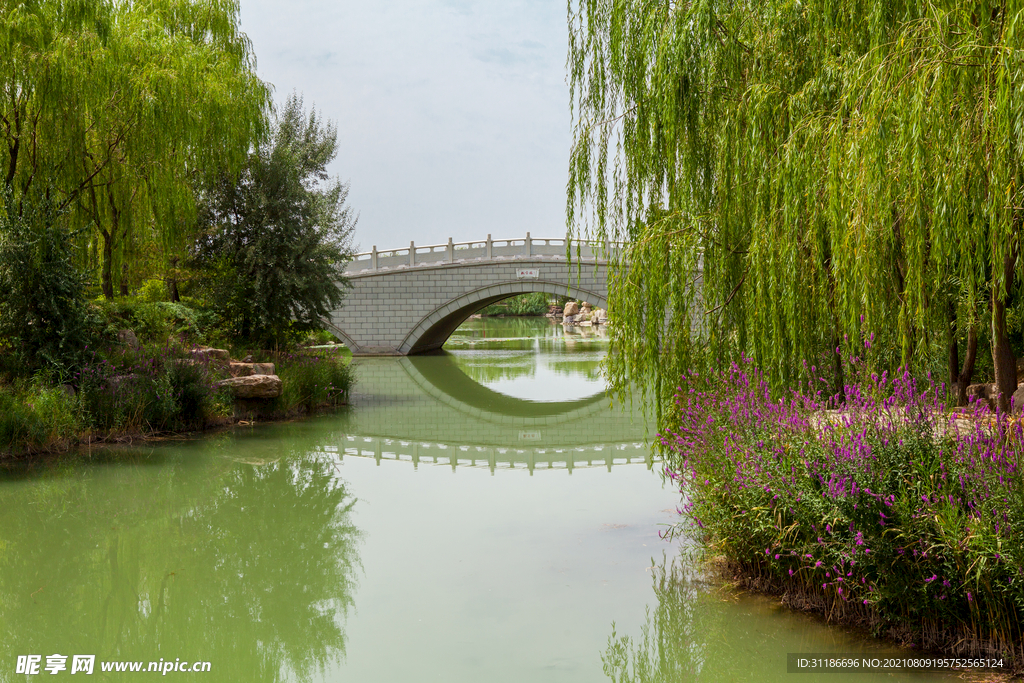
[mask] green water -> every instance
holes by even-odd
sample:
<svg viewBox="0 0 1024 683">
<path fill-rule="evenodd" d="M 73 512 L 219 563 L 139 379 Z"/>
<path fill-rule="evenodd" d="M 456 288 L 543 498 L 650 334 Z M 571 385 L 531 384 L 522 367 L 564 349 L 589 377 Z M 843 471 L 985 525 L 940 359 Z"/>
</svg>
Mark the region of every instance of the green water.
<svg viewBox="0 0 1024 683">
<path fill-rule="evenodd" d="M 599 333 L 569 334 L 545 320 L 474 320 L 461 328 L 441 357 L 359 360 L 359 386 L 349 410 L 301 422 L 241 427 L 200 438 L 112 448 L 0 473 L 0 681 L 36 680 L 14 672 L 20 655 L 67 655 L 67 677 L 73 655 L 96 655 L 96 680 L 153 679 L 157 673 L 101 672 L 102 661 L 208 661 L 209 673 L 168 672 L 169 680 L 258 681 L 684 681 L 787 680 L 786 652 L 877 652 L 877 644 L 778 607 L 777 601 L 720 590 L 696 578 L 675 544 L 660 540 L 658 532 L 674 520 L 679 494 L 663 481 L 645 443 L 643 419 L 608 407 L 598 368 L 607 343 Z M 856 680 L 934 680 L 938 676 L 857 675 Z"/>
</svg>

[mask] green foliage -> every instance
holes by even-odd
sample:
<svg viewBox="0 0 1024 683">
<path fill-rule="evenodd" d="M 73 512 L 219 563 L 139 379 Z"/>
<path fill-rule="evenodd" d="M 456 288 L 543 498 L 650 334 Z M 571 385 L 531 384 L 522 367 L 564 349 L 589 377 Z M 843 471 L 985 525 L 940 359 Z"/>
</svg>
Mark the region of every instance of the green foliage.
<svg viewBox="0 0 1024 683">
<path fill-rule="evenodd" d="M 16 204 L 43 185 L 52 186 L 55 198 L 85 230 L 79 241 L 108 298 L 114 297 L 116 283 L 125 291 L 144 247 L 157 251 L 165 262 L 185 244 L 180 228 L 193 225 L 194 183 L 241 164 L 253 140 L 265 134 L 271 89 L 257 77 L 249 39 L 239 29 L 239 3 L 233 0 L 154 0 L 143 2 L 41 0 L 36 2 L 5 4 L 0 15 L 0 122 L 0 178 Z"/>
<path fill-rule="evenodd" d="M 20 387 L 0 387 L 0 451 L 11 449 L 25 449 L 48 450 L 58 448 L 75 440 L 82 426 L 80 404 L 76 397 L 60 387 L 49 387 L 37 382 Z"/>
<path fill-rule="evenodd" d="M 161 279 L 151 278 L 144 281 L 135 293 L 135 298 L 142 302 L 151 303 L 164 302 L 168 301 L 168 296 L 167 283 Z"/>
<path fill-rule="evenodd" d="M 102 434 L 114 432 L 163 431 L 186 430 L 202 428 L 209 418 L 225 410 L 225 398 L 212 387 L 217 378 L 209 365 L 184 357 L 170 348 L 164 348 L 156 352 L 143 349 L 120 349 L 109 352 L 108 358 L 97 356 L 75 377 L 85 418 L 90 426 Z"/>
<path fill-rule="evenodd" d="M 1024 486 L 1018 469 L 1024 445 L 1024 426 L 977 403 L 966 418 L 947 415 L 935 385 L 919 386 L 908 373 L 889 380 L 884 374 L 849 385 L 849 399 L 840 411 L 826 411 L 819 393 L 793 391 L 785 400 L 774 399 L 763 376 L 744 363 L 722 372 L 691 374 L 677 390 L 672 426 L 661 434 L 668 453 L 666 470 L 686 496 L 687 531 L 710 553 L 725 558 L 763 586 L 793 593 L 824 614 L 871 623 L 879 634 L 901 634 L 924 648 L 944 649 L 974 656 L 1007 656 L 1023 663 L 1024 588 L 1020 581 L 1024 558 Z"/>
<path fill-rule="evenodd" d="M 348 186 L 327 176 L 326 167 L 336 154 L 336 130 L 332 124 L 323 124 L 315 112 L 306 115 L 301 98 L 294 95 L 288 99 L 274 127 L 271 139 L 254 150 L 238 180 L 223 176 L 204 193 L 200 218 L 205 234 L 195 246 L 193 264 L 203 272 L 198 285 L 238 339 L 268 346 L 280 345 L 300 333 L 321 328 L 329 313 L 341 304 L 344 281 L 342 270 L 351 253 L 350 245 L 355 219 L 345 204 Z"/>
<path fill-rule="evenodd" d="M 108 339 L 114 340 L 118 331 L 125 329 L 133 330 L 142 342 L 162 344 L 172 335 L 197 343 L 207 342 L 207 331 L 217 323 L 217 316 L 214 312 L 196 309 L 181 303 L 163 301 L 149 302 L 139 298 L 123 298 L 112 300 L 101 298 L 94 303 L 99 327 Z"/>
<path fill-rule="evenodd" d="M 849 357 L 859 355 L 865 337 L 875 332 L 886 365 L 905 364 L 920 374 L 968 331 L 990 326 L 996 378 L 1007 377 L 1013 361 L 1003 309 L 1013 305 L 1021 277 L 1020 236 L 1024 218 L 1024 128 L 1018 94 L 1024 89 L 1024 9 L 1014 2 L 874 3 L 700 0 L 696 2 L 596 0 L 571 4 L 569 65 L 576 126 L 570 169 L 568 211 L 574 230 L 627 243 L 610 282 L 609 314 L 616 320 L 610 371 L 621 387 L 628 378 L 648 380 L 664 405 L 680 373 L 692 365 L 717 364 L 745 353 L 766 370 L 775 388 L 805 378 L 802 360 L 830 368 L 834 391 L 841 391 Z"/>
<path fill-rule="evenodd" d="M 345 401 L 354 382 L 354 377 L 350 364 L 334 354 L 308 354 L 279 354 L 275 359 L 278 373 L 283 383 L 282 394 L 278 401 L 279 408 L 284 412 L 290 412 L 297 408 L 309 411 L 326 406 L 339 405 Z"/>
<path fill-rule="evenodd" d="M 549 295 L 543 293 L 536 292 L 514 296 L 486 307 L 480 313 L 486 316 L 508 315 L 521 316 L 534 316 L 547 314 Z"/>
<path fill-rule="evenodd" d="M 10 347 L 25 371 L 40 369 L 61 376 L 66 375 L 78 365 L 89 338 L 84 297 L 85 279 L 73 262 L 71 236 L 65 223 L 48 199 L 35 204 L 24 204 L 21 213 L 14 213 L 14 205 L 8 201 L 6 210 L 0 209 L 0 295 L 0 344 Z"/>
</svg>

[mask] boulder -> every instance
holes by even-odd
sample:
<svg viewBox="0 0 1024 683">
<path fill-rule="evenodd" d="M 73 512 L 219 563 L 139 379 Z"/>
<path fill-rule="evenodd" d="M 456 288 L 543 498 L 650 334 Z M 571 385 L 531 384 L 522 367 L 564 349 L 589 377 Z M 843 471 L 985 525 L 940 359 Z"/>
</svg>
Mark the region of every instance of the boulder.
<svg viewBox="0 0 1024 683">
<path fill-rule="evenodd" d="M 192 356 L 198 358 L 204 358 L 216 362 L 226 363 L 230 361 L 230 354 L 227 350 L 210 348 L 211 347 L 196 347 L 191 352 Z"/>
<path fill-rule="evenodd" d="M 1012 413 L 1017 414 L 1021 414 L 1024 409 L 1024 384 L 1020 384 L 1012 397 Z"/>
<path fill-rule="evenodd" d="M 281 395 L 282 383 L 279 377 L 275 375 L 247 375 L 249 376 L 234 377 L 217 382 L 215 386 L 230 388 L 234 397 L 242 399 L 267 398 L 275 398 Z"/>
<path fill-rule="evenodd" d="M 134 349 L 140 348 L 140 344 L 134 332 L 129 329 L 126 329 L 118 331 L 117 335 L 119 343 Z"/>
<path fill-rule="evenodd" d="M 967 387 L 967 393 L 969 401 L 973 396 L 975 400 L 985 402 L 993 409 L 995 404 L 996 389 L 994 383 L 987 383 L 985 384 L 974 384 Z"/>
<path fill-rule="evenodd" d="M 229 374 L 233 377 L 243 377 L 255 375 L 276 375 L 274 363 L 262 363 L 242 362 L 230 361 L 228 368 Z"/>
<path fill-rule="evenodd" d="M 563 313 L 564 318 L 569 318 L 570 316 L 574 316 L 578 314 L 580 309 L 577 303 L 573 301 L 567 302 L 564 308 Z"/>
<path fill-rule="evenodd" d="M 597 308 L 599 309 L 594 309 L 591 315 L 591 321 L 596 324 L 600 324 L 607 319 L 606 311 L 603 309 Z"/>
</svg>

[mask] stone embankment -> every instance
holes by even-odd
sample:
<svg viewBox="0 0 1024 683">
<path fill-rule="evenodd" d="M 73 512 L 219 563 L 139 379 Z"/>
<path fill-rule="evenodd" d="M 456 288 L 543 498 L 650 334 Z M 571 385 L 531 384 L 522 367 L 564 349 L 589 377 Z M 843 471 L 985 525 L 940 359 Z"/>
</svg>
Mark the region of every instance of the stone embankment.
<svg viewBox="0 0 1024 683">
<path fill-rule="evenodd" d="M 609 324 L 606 310 L 599 308 L 595 309 L 587 302 L 578 303 L 570 300 L 561 310 L 558 306 L 552 306 L 546 316 L 559 321 L 566 326 L 578 326 L 585 327 L 605 325 Z"/>
<path fill-rule="evenodd" d="M 227 371 L 232 377 L 216 382 L 215 387 L 226 387 L 230 389 L 236 403 L 236 413 L 241 402 L 245 402 L 247 411 L 254 409 L 250 401 L 270 400 L 281 396 L 283 386 L 281 379 L 276 375 L 274 363 L 256 363 L 247 361 L 238 361 L 231 359 L 228 350 L 200 347 L 192 351 L 193 359 L 204 361 Z"/>
</svg>

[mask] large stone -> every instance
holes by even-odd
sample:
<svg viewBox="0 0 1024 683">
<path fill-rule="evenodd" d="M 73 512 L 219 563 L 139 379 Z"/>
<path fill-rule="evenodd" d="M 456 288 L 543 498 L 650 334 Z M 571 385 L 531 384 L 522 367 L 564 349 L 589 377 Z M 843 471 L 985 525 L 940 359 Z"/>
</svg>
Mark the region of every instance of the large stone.
<svg viewBox="0 0 1024 683">
<path fill-rule="evenodd" d="M 967 393 L 969 401 L 972 397 L 977 401 L 987 403 L 990 408 L 994 408 L 995 404 L 996 390 L 994 382 L 984 384 L 975 384 L 967 386 Z"/>
<path fill-rule="evenodd" d="M 133 331 L 129 329 L 125 329 L 117 332 L 118 342 L 130 348 L 137 349 L 141 347 L 137 337 Z"/>
<path fill-rule="evenodd" d="M 234 397 L 242 399 L 265 398 L 275 398 L 281 395 L 282 383 L 279 377 L 275 375 L 248 375 L 250 376 L 234 377 L 217 382 L 216 386 L 230 388 Z"/>
<path fill-rule="evenodd" d="M 274 363 L 263 363 L 241 362 L 231 361 L 228 368 L 229 374 L 233 377 L 242 377 L 256 375 L 276 375 Z"/>
<path fill-rule="evenodd" d="M 575 301 L 571 301 L 566 303 L 563 312 L 563 316 L 566 318 L 577 315 L 580 309 L 578 305 Z"/>
<path fill-rule="evenodd" d="M 209 359 L 211 361 L 225 363 L 230 361 L 230 354 L 227 350 L 210 348 L 211 347 L 197 347 L 191 351 L 193 357 Z"/>
<path fill-rule="evenodd" d="M 599 308 L 598 309 L 594 309 L 591 315 L 591 321 L 595 324 L 601 324 L 607 320 L 606 310 Z"/>
<path fill-rule="evenodd" d="M 1012 397 L 1012 412 L 1016 414 L 1021 414 L 1024 409 L 1024 384 L 1020 384 Z"/>
</svg>

